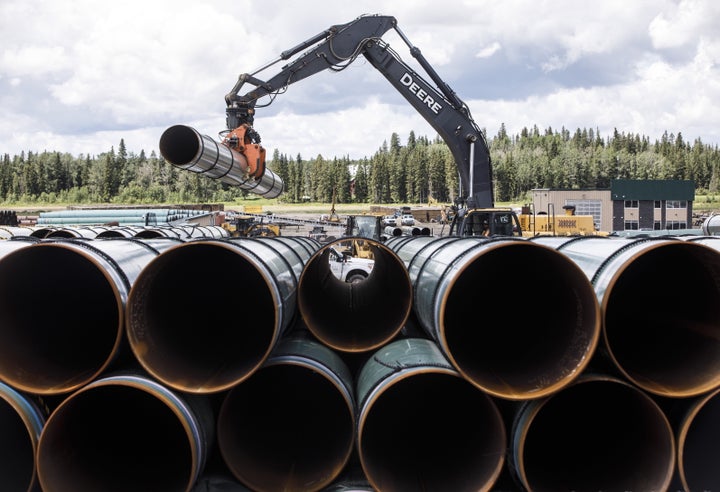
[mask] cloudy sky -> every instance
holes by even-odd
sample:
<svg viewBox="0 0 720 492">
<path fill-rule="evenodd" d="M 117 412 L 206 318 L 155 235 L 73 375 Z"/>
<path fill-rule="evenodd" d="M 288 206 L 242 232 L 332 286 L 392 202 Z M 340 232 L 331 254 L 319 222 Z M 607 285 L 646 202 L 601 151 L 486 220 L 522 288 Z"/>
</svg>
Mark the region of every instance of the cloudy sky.
<svg viewBox="0 0 720 492">
<path fill-rule="evenodd" d="M 468 106 L 477 124 L 493 137 L 503 123 L 512 135 L 524 127 L 597 128 L 604 137 L 617 130 L 660 139 L 664 131 L 712 145 L 720 144 L 720 2 L 713 0 L 604 0 L 599 2 L 519 0 L 400 0 L 389 2 L 362 0 L 229 0 L 125 0 L 121 2 L 26 0 L 1 0 L 0 17 L 0 155 L 43 150 L 95 155 L 117 146 L 122 137 L 130 153 L 157 151 L 160 134 L 171 125 L 185 124 L 215 138 L 225 127 L 225 96 L 242 72 L 251 72 L 332 25 L 346 23 L 363 14 L 394 15 L 402 31 Z M 293 157 L 371 156 L 395 131 L 404 143 L 411 130 L 433 139 L 435 131 L 368 62 L 360 58 L 341 73 L 323 72 L 290 86 L 267 107 L 257 109 L 255 125 L 270 156 L 276 150 Z M 391 30 L 384 38 L 407 63 L 413 60 L 401 38 Z M 269 79 L 282 67 L 281 62 L 256 76 Z"/>
</svg>

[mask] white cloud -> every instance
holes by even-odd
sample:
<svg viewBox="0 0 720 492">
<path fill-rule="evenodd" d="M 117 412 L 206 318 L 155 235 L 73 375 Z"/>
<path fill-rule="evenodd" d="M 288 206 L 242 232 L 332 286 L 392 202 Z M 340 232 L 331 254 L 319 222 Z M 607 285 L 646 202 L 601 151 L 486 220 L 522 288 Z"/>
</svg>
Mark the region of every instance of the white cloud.
<svg viewBox="0 0 720 492">
<path fill-rule="evenodd" d="M 4 112 L 0 125 L 0 154 L 50 150 L 100 154 L 124 138 L 129 151 L 155 150 L 162 131 L 173 124 L 188 124 L 214 137 L 225 126 L 225 96 L 242 72 L 250 71 L 334 24 L 343 24 L 364 13 L 394 15 L 400 28 L 463 100 L 467 101 L 478 124 L 493 135 L 503 122 L 511 133 L 525 126 L 614 129 L 658 137 L 666 130 L 720 144 L 720 81 L 720 4 L 711 0 L 608 0 L 589 7 L 573 0 L 538 2 L 531 0 L 445 0 L 442 10 L 429 0 L 388 4 L 374 0 L 357 0 L 351 4 L 329 0 L 308 0 L 301 9 L 288 9 L 285 0 L 199 0 L 195 3 L 160 0 L 98 4 L 92 1 L 4 0 L 0 5 L 0 105 Z M 411 130 L 433 138 L 435 132 L 366 61 L 360 58 L 342 74 L 322 73 L 293 85 L 268 108 L 258 108 L 255 124 L 270 152 L 275 149 L 287 154 L 364 157 L 371 155 L 394 131 L 404 140 Z M 406 62 L 415 64 L 399 36 L 391 31 L 384 37 Z M 284 60 L 260 75 L 269 78 L 285 64 Z"/>
</svg>

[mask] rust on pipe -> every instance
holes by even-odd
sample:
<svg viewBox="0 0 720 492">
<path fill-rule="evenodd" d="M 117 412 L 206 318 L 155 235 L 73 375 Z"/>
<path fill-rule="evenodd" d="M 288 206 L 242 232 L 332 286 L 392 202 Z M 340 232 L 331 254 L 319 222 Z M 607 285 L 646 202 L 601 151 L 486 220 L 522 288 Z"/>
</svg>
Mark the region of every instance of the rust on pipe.
<svg viewBox="0 0 720 492">
<path fill-rule="evenodd" d="M 591 490 L 667 490 L 673 475 L 675 459 L 675 443 L 672 428 L 663 412 L 650 396 L 637 387 L 619 379 L 604 375 L 584 374 L 569 386 L 551 396 L 526 402 L 517 413 L 511 434 L 510 470 L 526 491 Z"/>
<path fill-rule="evenodd" d="M 298 286 L 298 308 L 309 330 L 321 341 L 334 349 L 347 352 L 361 352 L 376 348 L 386 343 L 400 332 L 408 318 L 412 308 L 412 288 L 406 267 L 395 253 L 378 241 L 360 238 L 369 244 L 373 252 L 374 264 L 370 275 L 361 282 L 353 283 L 343 282 L 332 273 L 329 263 L 331 247 L 342 249 L 342 245 L 349 238 L 343 238 L 326 244 L 309 259 L 302 273 Z"/>
<path fill-rule="evenodd" d="M 116 360 L 124 344 L 125 305 L 132 283 L 145 266 L 158 254 L 158 250 L 139 241 L 119 239 L 90 241 L 86 240 L 46 239 L 16 250 L 0 259 L 0 339 L 0 379 L 23 391 L 46 395 L 70 392 L 93 380 Z"/>
<path fill-rule="evenodd" d="M 354 443 L 354 397 L 352 375 L 338 355 L 330 349 L 309 338 L 283 339 L 262 367 L 249 378 L 231 389 L 224 400 L 218 416 L 218 442 L 224 461 L 235 477 L 254 491 L 317 491 L 328 485 L 342 472 L 350 457 Z"/>
<path fill-rule="evenodd" d="M 39 440 L 37 456 L 37 472 L 43 492 L 70 492 L 94 490 L 108 492 L 141 491 L 189 491 L 203 470 L 214 438 L 212 411 L 207 401 L 186 395 L 179 396 L 150 378 L 136 374 L 117 374 L 98 379 L 78 390 L 63 401 L 48 418 Z"/>
<path fill-rule="evenodd" d="M 599 342 L 601 326 L 600 308 L 591 284 L 585 275 L 570 259 L 551 248 L 520 239 L 493 239 L 415 236 L 391 239 L 386 243 L 406 263 L 413 285 L 415 314 L 424 330 L 437 344 L 455 368 L 478 388 L 495 396 L 513 400 L 542 397 L 560 389 L 577 377 L 587 366 Z M 532 281 L 532 286 L 524 287 L 523 281 Z"/>
<path fill-rule="evenodd" d="M 266 167 L 260 177 L 251 175 L 246 157 L 223 143 L 218 143 L 208 136 L 202 135 L 192 128 L 184 125 L 176 125 L 165 130 L 160 139 L 159 146 L 162 156 L 169 162 L 179 168 L 204 175 L 232 186 L 237 186 L 244 190 L 260 195 L 266 198 L 275 198 L 282 194 L 284 186 L 282 179 L 271 170 Z"/>
<path fill-rule="evenodd" d="M 296 311 L 297 280 L 306 261 L 319 243 L 304 237 L 204 239 L 182 243 L 166 250 L 145 268 L 133 286 L 128 299 L 127 332 L 129 343 L 140 364 L 152 375 L 171 388 L 194 393 L 208 393 L 226 390 L 245 379 L 261 366 L 288 327 Z"/>
<path fill-rule="evenodd" d="M 403 492 L 413 490 L 490 491 L 503 470 L 506 448 L 506 433 L 502 417 L 491 397 L 473 386 L 450 365 L 433 342 L 425 339 L 408 338 L 389 343 L 374 353 L 361 370 L 356 383 L 358 404 L 357 433 L 357 448 L 363 471 L 375 490 Z"/>
</svg>

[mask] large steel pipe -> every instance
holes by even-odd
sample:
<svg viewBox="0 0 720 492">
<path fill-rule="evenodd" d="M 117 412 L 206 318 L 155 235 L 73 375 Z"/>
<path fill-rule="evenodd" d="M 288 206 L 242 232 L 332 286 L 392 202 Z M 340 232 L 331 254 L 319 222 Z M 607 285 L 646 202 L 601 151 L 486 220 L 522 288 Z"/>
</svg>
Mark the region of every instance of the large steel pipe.
<svg viewBox="0 0 720 492">
<path fill-rule="evenodd" d="M 231 389 L 224 401 L 218 417 L 218 444 L 224 460 L 236 478 L 255 491 L 317 491 L 330 484 L 344 468 L 350 457 L 354 443 L 354 413 L 355 409 L 352 374 L 336 352 L 309 338 L 291 338 L 282 340 L 261 368 L 249 378 Z"/>
<path fill-rule="evenodd" d="M 322 342 L 337 350 L 349 352 L 360 352 L 374 349 L 386 343 L 399 333 L 409 316 L 412 308 L 412 288 L 406 267 L 395 253 L 378 241 L 360 238 L 369 244 L 373 253 L 374 263 L 370 276 L 359 282 L 345 282 L 336 277 L 329 264 L 331 248 L 338 248 L 349 239 L 344 238 L 326 244 L 309 259 L 302 273 L 298 287 L 298 308 L 309 330 Z"/>
<path fill-rule="evenodd" d="M 591 490 L 659 491 L 668 489 L 674 469 L 675 443 L 671 426 L 660 407 L 642 390 L 617 378 L 586 373 L 566 388 L 548 397 L 528 401 L 518 411 L 512 428 L 509 467 L 523 489 L 528 491 Z"/>
<path fill-rule="evenodd" d="M 64 400 L 49 417 L 39 439 L 37 457 L 37 470 L 40 483 L 44 492 L 102 491 L 107 492 L 146 491 L 189 491 L 202 472 L 214 438 L 213 414 L 208 402 L 197 397 L 179 396 L 155 381 L 139 374 L 116 374 L 96 380 L 77 391 Z"/>
<path fill-rule="evenodd" d="M 167 161 L 179 168 L 204 175 L 232 186 L 237 186 L 244 190 L 269 198 L 275 198 L 282 194 L 284 186 L 282 179 L 271 170 L 266 167 L 261 177 L 253 177 L 248 174 L 248 164 L 245 156 L 225 145 L 218 143 L 210 137 L 199 133 L 193 128 L 182 125 L 176 125 L 167 129 L 161 136 L 159 146 L 161 154 Z"/>
<path fill-rule="evenodd" d="M 3 491 L 12 492 L 25 492 L 38 490 L 35 455 L 39 438 L 45 421 L 46 412 L 33 399 L 0 382 L 0 434 L 2 438 L 0 442 L 0 481 Z"/>
<path fill-rule="evenodd" d="M 694 398 L 687 407 L 677 427 L 677 465 L 678 477 L 682 485 L 683 490 L 696 491 L 703 491 L 720 490 L 720 470 L 717 465 L 720 461 L 720 409 L 720 389 L 716 389 L 710 393 Z"/>
<path fill-rule="evenodd" d="M 150 245 L 134 240 L 108 239 L 104 240 L 44 240 L 16 250 L 0 259 L 0 340 L 0 379 L 21 390 L 39 394 L 57 394 L 69 392 L 93 380 L 116 359 L 124 342 L 125 306 L 131 285 L 145 266 L 160 253 Z"/>
<path fill-rule="evenodd" d="M 565 256 L 550 248 L 519 239 L 488 239 L 449 237 L 406 237 L 388 240 L 387 246 L 395 251 L 406 264 L 413 284 L 414 298 L 413 307 L 421 326 L 433 338 L 456 369 L 477 387 L 493 395 L 509 399 L 537 398 L 558 390 L 572 381 L 587 365 L 598 343 L 600 332 L 600 315 L 598 303 L 590 283 L 581 270 Z"/>
<path fill-rule="evenodd" d="M 445 491 L 467 491 L 491 490 L 503 467 L 506 448 L 506 432 L 501 415 L 490 396 L 474 387 L 451 366 L 433 342 L 425 339 L 408 338 L 389 343 L 377 351 L 364 365 L 357 379 L 358 416 L 357 427 L 357 447 L 363 470 L 374 489 L 384 491 L 432 490 Z"/>
<path fill-rule="evenodd" d="M 537 238 L 535 242 L 551 245 L 576 263 L 591 281 L 602 308 L 604 351 L 617 368 L 635 384 L 654 394 L 671 397 L 690 397 L 704 393 L 720 385 L 720 323 L 716 309 L 720 302 L 720 252 L 695 241 L 683 241 L 675 238 L 641 239 L 584 237 L 564 240 Z"/>
<path fill-rule="evenodd" d="M 277 237 L 273 238 L 240 238 L 220 240 L 197 240 L 180 244 L 163 252 L 146 267 L 133 286 L 128 301 L 128 340 L 138 360 L 147 371 L 170 387 L 188 392 L 205 393 L 225 390 L 243 380 L 259 368 L 289 325 L 295 314 L 297 282 L 305 263 L 319 245 L 316 241 L 302 237 Z M 177 299 L 187 299 L 182 304 Z"/>
</svg>

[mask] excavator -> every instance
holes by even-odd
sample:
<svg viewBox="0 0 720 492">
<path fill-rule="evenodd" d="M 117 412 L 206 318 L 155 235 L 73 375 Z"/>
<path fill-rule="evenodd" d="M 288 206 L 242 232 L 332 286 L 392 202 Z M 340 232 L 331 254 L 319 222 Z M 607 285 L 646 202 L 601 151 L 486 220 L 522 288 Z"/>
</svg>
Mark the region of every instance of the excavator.
<svg viewBox="0 0 720 492">
<path fill-rule="evenodd" d="M 225 145 L 242 154 L 258 168 L 264 168 L 265 153 L 260 144 L 260 137 L 254 126 L 255 108 L 267 106 L 291 85 L 324 70 L 341 71 L 362 56 L 389 81 L 394 88 L 421 114 L 447 144 L 455 160 L 460 180 L 460 193 L 455 201 L 449 230 L 451 235 L 466 236 L 482 235 L 501 236 L 522 236 L 522 229 L 518 218 L 512 208 L 495 208 L 492 184 L 492 169 L 489 149 L 482 131 L 474 121 L 467 106 L 439 76 L 418 48 L 413 45 L 399 28 L 395 17 L 382 15 L 365 15 L 345 24 L 334 25 L 292 48 L 282 52 L 279 56 L 251 73 L 242 73 L 230 92 L 225 96 L 227 130 L 223 132 Z M 429 82 L 404 62 L 381 36 L 393 29 L 409 48 L 411 54 L 433 82 Z M 284 60 L 291 60 L 270 78 L 259 78 L 257 74 Z M 257 104 L 266 97 L 269 102 Z M 242 92 L 247 86 L 251 86 L 249 90 Z"/>
</svg>

